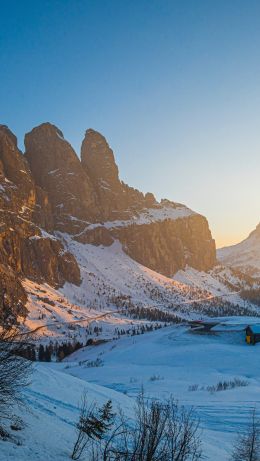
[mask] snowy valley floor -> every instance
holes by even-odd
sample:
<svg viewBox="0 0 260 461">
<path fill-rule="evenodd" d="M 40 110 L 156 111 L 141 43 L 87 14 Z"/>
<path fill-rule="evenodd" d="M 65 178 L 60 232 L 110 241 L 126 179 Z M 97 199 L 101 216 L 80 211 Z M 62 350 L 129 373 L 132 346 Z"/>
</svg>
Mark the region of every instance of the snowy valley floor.
<svg viewBox="0 0 260 461">
<path fill-rule="evenodd" d="M 195 407 L 201 421 L 202 435 L 205 457 L 210 461 L 228 461 L 233 441 L 237 431 L 245 426 L 249 420 L 251 410 L 255 407 L 260 413 L 260 368 L 259 363 L 260 345 L 249 346 L 244 343 L 244 332 L 238 327 L 231 326 L 208 334 L 195 333 L 182 326 L 173 326 L 142 335 L 122 339 L 97 346 L 88 347 L 77 352 L 61 363 L 36 364 L 31 385 L 24 391 L 28 409 L 21 411 L 27 427 L 15 435 L 20 440 L 20 446 L 10 442 L 0 442 L 0 460 L 28 461 L 69 460 L 75 436 L 74 424 L 78 416 L 78 403 L 83 390 L 87 390 L 89 399 L 102 403 L 111 398 L 116 409 L 120 405 L 131 418 L 135 398 L 143 385 L 146 396 L 163 399 L 171 394 L 182 404 Z M 205 388 L 216 384 L 220 381 L 233 381 L 237 377 L 248 385 L 218 392 L 211 392 Z M 99 359 L 100 367 L 88 367 L 89 361 L 95 361 Z"/>
</svg>

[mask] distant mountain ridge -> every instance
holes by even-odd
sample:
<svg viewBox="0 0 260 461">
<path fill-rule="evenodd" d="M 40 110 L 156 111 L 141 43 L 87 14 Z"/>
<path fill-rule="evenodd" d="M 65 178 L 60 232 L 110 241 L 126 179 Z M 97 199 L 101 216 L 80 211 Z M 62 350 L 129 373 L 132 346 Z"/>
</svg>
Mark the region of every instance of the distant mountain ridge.
<svg viewBox="0 0 260 461">
<path fill-rule="evenodd" d="M 238 244 L 231 246 L 222 248 L 217 250 L 217 258 L 222 264 L 236 268 L 248 274 L 253 276 L 260 277 L 260 222 L 254 231 L 252 231 L 248 237 L 243 241 Z"/>
<path fill-rule="evenodd" d="M 213 267 L 216 261 L 215 243 L 211 235 L 206 218 L 194 212 L 183 205 L 165 200 L 158 203 L 152 193 L 144 194 L 120 181 L 119 175 L 113 152 L 106 140 L 101 134 L 92 129 L 87 130 L 82 144 L 81 161 L 70 144 L 65 140 L 61 131 L 51 123 L 44 123 L 25 135 L 25 155 L 18 149 L 15 135 L 4 125 L 0 125 L 0 216 L 1 220 L 0 235 L 0 321 L 26 313 L 26 293 L 20 281 L 25 277 L 40 283 L 46 282 L 55 287 L 63 286 L 66 281 L 77 285 L 81 284 L 80 268 L 75 257 L 66 248 L 61 237 L 63 233 L 71 235 L 75 241 L 86 244 L 109 246 L 116 240 L 120 242 L 124 251 L 132 258 L 143 265 L 166 276 L 171 276 L 188 265 L 199 270 L 207 270 Z"/>
</svg>

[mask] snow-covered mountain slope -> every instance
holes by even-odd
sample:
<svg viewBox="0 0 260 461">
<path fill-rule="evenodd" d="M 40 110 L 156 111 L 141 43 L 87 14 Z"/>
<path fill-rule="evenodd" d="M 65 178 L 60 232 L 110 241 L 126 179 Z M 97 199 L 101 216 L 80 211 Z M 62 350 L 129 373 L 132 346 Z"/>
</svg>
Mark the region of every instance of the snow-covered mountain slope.
<svg viewBox="0 0 260 461">
<path fill-rule="evenodd" d="M 79 417 L 79 407 L 82 394 L 86 391 L 89 402 L 96 402 L 101 405 L 111 399 L 115 408 L 121 407 L 125 409 L 126 413 L 132 415 L 133 401 L 123 394 L 73 377 L 60 372 L 49 365 L 36 365 L 34 367 L 31 385 L 24 390 L 24 398 L 26 406 L 21 408 L 16 411 L 26 425 L 22 431 L 13 431 L 13 440 L 6 441 L 0 440 L 0 461 L 51 461 L 55 460 L 62 461 L 70 460 L 73 447 L 76 437 L 75 425 Z"/>
<path fill-rule="evenodd" d="M 66 283 L 62 289 L 63 293 L 70 299 L 75 301 L 81 305 L 96 305 L 102 308 L 109 305 L 128 306 L 132 302 L 136 305 L 147 307 L 174 307 L 174 305 L 187 303 L 191 302 L 199 296 L 206 298 L 211 295 L 202 290 L 194 289 L 189 286 L 162 275 L 138 263 L 125 254 L 120 243 L 116 241 L 109 247 L 81 244 L 72 239 L 67 235 L 63 235 L 65 244 L 75 256 L 81 269 L 82 284 L 79 287 Z"/>
<path fill-rule="evenodd" d="M 176 318 L 191 319 L 201 316 L 256 314 L 256 308 L 242 300 L 239 294 L 241 290 L 247 287 L 245 280 L 232 269 L 224 268 L 220 266 L 209 272 L 200 272 L 191 268 L 178 272 L 173 279 L 162 275 L 138 263 L 132 259 L 124 252 L 120 243 L 116 241 L 109 247 L 83 244 L 76 241 L 67 234 L 58 234 L 64 246 L 76 259 L 80 269 L 81 283 L 78 287 L 67 282 L 62 288 L 55 289 L 47 284 L 40 284 L 24 279 L 23 284 L 28 296 L 27 308 L 28 314 L 23 322 L 26 328 L 34 332 L 35 338 L 63 341 L 77 339 L 84 343 L 93 333 L 95 325 L 102 329 L 102 338 L 109 339 L 117 336 L 118 330 L 125 330 L 139 329 L 149 325 L 151 321 L 170 321 Z"/>
<path fill-rule="evenodd" d="M 240 269 L 242 271 L 256 277 L 260 277 L 260 223 L 253 232 L 249 235 L 250 236 L 239 244 L 217 250 L 217 257 L 220 262 L 225 265 Z"/>
<path fill-rule="evenodd" d="M 76 338 L 84 343 L 95 326 L 102 327 L 102 337 L 110 339 L 116 335 L 117 329 L 126 331 L 135 328 L 139 329 L 144 325 L 149 325 L 151 319 L 150 310 L 169 312 L 179 315 L 180 307 L 188 312 L 194 301 L 200 299 L 207 301 L 212 298 L 211 293 L 199 288 L 175 281 L 151 270 L 138 263 L 125 254 L 120 243 L 116 242 L 109 247 L 89 245 L 77 242 L 67 235 L 59 234 L 65 246 L 71 249 L 76 258 L 80 268 L 82 282 L 79 287 L 67 282 L 61 289 L 55 289 L 47 284 L 40 284 L 24 279 L 23 284 L 28 296 L 27 308 L 28 314 L 23 323 L 26 328 L 34 332 L 34 337 L 49 340 L 69 340 Z M 135 318 L 136 308 L 145 308 L 147 313 L 143 318 Z M 128 315 L 131 310 L 133 315 Z M 161 321 L 166 320 L 162 316 Z"/>
<path fill-rule="evenodd" d="M 232 280 L 232 275 L 230 271 L 222 277 L 217 278 L 217 273 L 203 273 L 190 268 L 187 273 L 193 273 L 197 283 L 190 283 L 190 279 L 179 274 L 174 279 L 166 277 L 138 263 L 125 254 L 120 243 L 116 242 L 109 247 L 80 244 L 67 235 L 63 235 L 63 243 L 75 257 L 81 269 L 82 283 L 79 287 L 66 283 L 62 290 L 68 299 L 81 305 L 98 305 L 100 309 L 106 306 L 130 309 L 138 307 L 159 309 L 164 311 L 171 312 L 186 318 L 193 314 L 206 312 L 212 315 L 235 314 L 236 305 L 244 306 L 244 301 L 242 301 L 238 294 L 241 288 L 239 284 L 224 283 L 228 277 Z M 221 311 L 221 304 L 232 303 L 229 312 Z M 205 284 L 198 281 L 204 279 L 209 281 Z"/>
<path fill-rule="evenodd" d="M 244 305 L 244 300 L 241 299 L 240 294 L 241 290 L 248 288 L 248 283 L 244 276 L 231 268 L 219 265 L 207 272 L 199 271 L 195 269 L 187 267 L 186 270 L 179 271 L 175 274 L 174 279 L 184 284 L 189 285 L 195 289 L 196 288 L 211 293 L 217 303 L 217 299 L 226 299 L 233 304 Z"/>
<path fill-rule="evenodd" d="M 102 309 L 98 304 L 91 308 L 91 304 L 82 306 L 69 301 L 67 297 L 60 291 L 51 287 L 46 284 L 37 284 L 29 280 L 24 280 L 23 285 L 28 295 L 28 300 L 27 304 L 28 314 L 25 319 L 19 319 L 22 325 L 22 329 L 30 332 L 32 339 L 43 343 L 56 342 L 80 341 L 83 345 L 88 340 L 92 338 L 97 340 L 97 336 L 103 340 L 110 340 L 118 335 L 118 331 L 131 332 L 134 328 L 136 331 L 149 329 L 152 322 L 144 319 L 133 319 L 125 316 L 118 312 L 115 306 L 111 308 L 104 305 Z M 159 326 L 161 322 L 157 322 L 153 327 Z M 70 298 L 74 298 L 72 292 Z M 94 331 L 98 328 L 98 334 Z"/>
<path fill-rule="evenodd" d="M 171 395 L 187 408 L 193 406 L 199 417 L 202 431 L 203 453 L 208 461 L 228 461 L 238 430 L 245 429 L 250 419 L 252 409 L 255 408 L 258 416 L 260 409 L 259 391 L 260 385 L 258 344 L 253 349 L 244 342 L 244 333 L 241 329 L 240 321 L 249 322 L 246 318 L 240 318 L 236 327 L 205 335 L 197 334 L 182 326 L 174 326 L 144 335 L 126 338 L 96 347 L 88 347 L 77 352 L 61 363 L 36 365 L 31 385 L 23 391 L 28 408 L 20 411 L 26 427 L 18 432 L 12 432 L 16 442 L 0 440 L 0 459 L 18 461 L 48 461 L 52 460 L 63 461 L 69 460 L 75 438 L 75 423 L 79 415 L 78 406 L 82 393 L 86 389 L 89 402 L 96 401 L 100 406 L 110 398 L 116 412 L 119 405 L 130 420 L 132 416 L 135 399 L 143 386 L 146 396 L 162 399 L 167 398 Z M 215 392 L 212 387 L 223 381 L 237 383 L 233 388 Z M 96 368 L 86 366 L 88 361 L 95 362 L 101 356 L 104 365 Z M 235 318 L 232 325 L 236 324 Z"/>
</svg>

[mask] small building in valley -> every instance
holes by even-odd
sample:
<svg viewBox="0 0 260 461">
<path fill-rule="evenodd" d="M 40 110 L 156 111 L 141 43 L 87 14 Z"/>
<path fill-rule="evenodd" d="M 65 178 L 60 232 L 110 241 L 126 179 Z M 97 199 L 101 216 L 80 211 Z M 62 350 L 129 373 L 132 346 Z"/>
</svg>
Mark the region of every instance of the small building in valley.
<svg viewBox="0 0 260 461">
<path fill-rule="evenodd" d="M 247 344 L 252 344 L 254 345 L 258 342 L 260 342 L 260 325 L 248 325 L 245 331 L 246 331 L 246 340 Z"/>
</svg>

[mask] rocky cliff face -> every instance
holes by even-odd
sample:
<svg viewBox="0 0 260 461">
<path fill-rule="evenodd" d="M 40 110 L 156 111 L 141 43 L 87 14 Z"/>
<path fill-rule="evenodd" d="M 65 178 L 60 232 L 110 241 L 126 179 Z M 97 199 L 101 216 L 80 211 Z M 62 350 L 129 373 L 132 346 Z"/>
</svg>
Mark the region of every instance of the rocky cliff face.
<svg viewBox="0 0 260 461">
<path fill-rule="evenodd" d="M 207 270 L 213 267 L 215 263 L 215 247 L 214 242 L 211 237 L 206 219 L 198 215 L 192 215 L 184 220 L 180 219 L 174 220 L 166 220 L 143 225 L 133 225 L 125 228 L 121 228 L 114 230 L 113 234 L 122 242 L 125 252 L 134 259 L 140 263 L 160 273 L 169 277 L 173 276 L 178 270 L 184 269 L 186 265 L 193 267 L 199 270 Z"/>
<path fill-rule="evenodd" d="M 106 140 L 102 135 L 92 129 L 87 131 L 81 147 L 81 160 L 83 168 L 90 177 L 98 198 L 103 219 L 107 223 L 96 226 L 87 226 L 84 231 L 75 237 L 79 241 L 89 243 L 108 245 L 116 238 L 120 240 L 124 249 L 131 257 L 144 265 L 165 275 L 170 276 L 187 264 L 200 270 L 206 270 L 212 267 L 216 262 L 215 246 L 205 218 L 195 213 L 191 216 L 179 216 L 173 211 L 178 209 L 186 211 L 186 207 L 175 204 L 166 200 L 159 204 L 155 199 L 152 193 L 143 194 L 120 181 L 118 170 L 113 153 Z M 142 218 L 150 211 L 152 218 L 142 222 Z"/>
<path fill-rule="evenodd" d="M 6 313 L 12 311 L 12 315 L 25 314 L 26 295 L 19 280 L 24 276 L 39 281 L 45 281 L 54 286 L 62 286 L 65 281 L 80 284 L 80 272 L 75 258 L 65 250 L 57 232 L 71 233 L 74 239 L 84 243 L 108 246 L 116 239 L 120 241 L 125 252 L 138 262 L 165 275 L 171 276 L 177 271 L 188 265 L 200 270 L 207 270 L 215 264 L 215 246 L 206 219 L 182 205 L 165 200 L 158 204 L 152 193 L 144 194 L 121 181 L 113 153 L 106 140 L 101 134 L 93 130 L 87 130 L 82 145 L 80 160 L 59 129 L 48 122 L 35 128 L 25 136 L 25 156 L 18 150 L 16 138 L 6 126 L 0 126 L 0 268 L 1 280 L 0 319 L 6 317 Z"/>
<path fill-rule="evenodd" d="M 26 294 L 23 289 L 20 280 L 24 276 L 37 280 L 42 280 L 57 286 L 63 284 L 67 277 L 68 273 L 71 273 L 69 280 L 80 284 L 80 276 L 77 264 L 73 256 L 68 256 L 60 242 L 53 242 L 52 236 L 41 230 L 41 226 L 48 230 L 53 230 L 53 218 L 48 196 L 35 182 L 26 159 L 17 147 L 17 139 L 6 126 L 0 126 L 0 280 L 0 319 L 15 317 L 19 314 L 25 314 Z"/>
<path fill-rule="evenodd" d="M 56 127 L 49 123 L 45 123 L 35 128 L 25 136 L 25 146 L 26 148 L 25 157 L 28 161 L 31 170 L 36 183 L 48 196 L 52 209 L 55 228 L 67 232 L 77 232 L 82 227 L 82 223 L 94 220 L 101 217 L 99 211 L 96 196 L 90 180 L 83 168 L 79 159 L 70 144 L 65 140 L 61 131 Z"/>
<path fill-rule="evenodd" d="M 148 206 L 153 206 L 156 202 L 154 196 L 150 193 L 145 196 L 139 191 L 123 183 L 119 178 L 119 174 L 112 149 L 109 146 L 105 138 L 99 133 L 89 128 L 86 132 L 81 149 L 81 161 L 83 169 L 90 178 L 94 188 L 100 207 L 103 221 L 118 219 L 126 219 L 132 215 L 133 211 L 142 209 Z"/>
<path fill-rule="evenodd" d="M 184 206 L 167 201 L 163 201 L 152 208 L 147 208 L 135 213 L 131 219 L 126 220 L 108 221 L 102 224 L 87 226 L 85 230 L 74 238 L 80 242 L 108 246 L 116 239 L 121 242 L 124 250 L 128 255 L 140 263 L 166 276 L 173 276 L 179 269 L 184 269 L 186 265 L 205 271 L 213 267 L 216 262 L 216 256 L 215 243 L 211 235 L 206 218 L 193 212 Z"/>
</svg>

